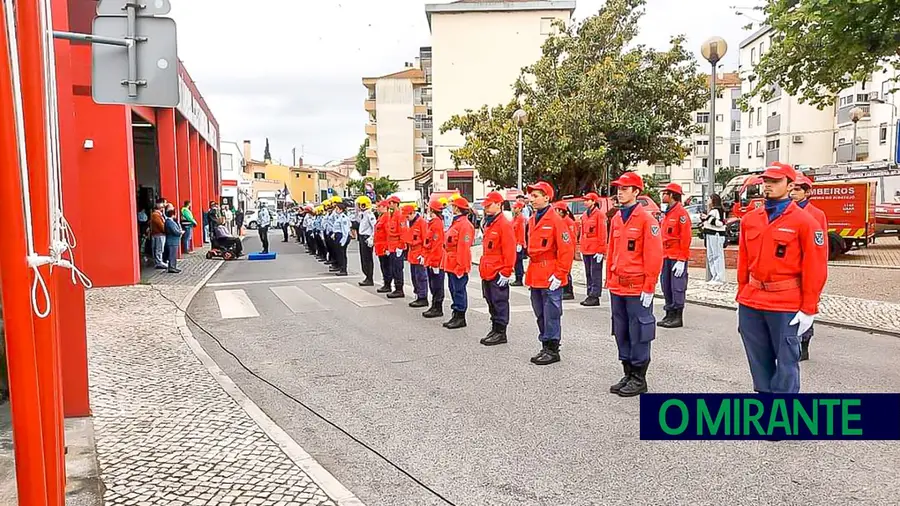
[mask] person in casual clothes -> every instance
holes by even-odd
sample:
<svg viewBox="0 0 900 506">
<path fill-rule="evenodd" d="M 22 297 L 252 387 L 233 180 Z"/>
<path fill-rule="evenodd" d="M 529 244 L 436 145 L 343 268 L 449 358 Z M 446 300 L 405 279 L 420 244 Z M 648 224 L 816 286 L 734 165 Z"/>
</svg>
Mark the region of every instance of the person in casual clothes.
<svg viewBox="0 0 900 506">
<path fill-rule="evenodd" d="M 191 201 L 185 200 L 181 211 L 180 224 L 184 232 L 181 241 L 182 253 L 186 254 L 190 252 L 192 247 L 192 242 L 193 232 L 198 225 L 191 209 Z"/>
<path fill-rule="evenodd" d="M 168 267 L 163 258 L 166 239 L 165 218 L 163 214 L 164 210 L 164 200 L 159 198 L 150 218 L 150 233 L 152 244 L 152 251 L 156 269 L 165 269 Z"/>
<path fill-rule="evenodd" d="M 725 267 L 724 246 L 726 229 L 725 228 L 725 214 L 720 195 L 712 194 L 709 198 L 708 203 L 709 213 L 701 215 L 703 232 L 706 245 L 706 257 L 709 275 L 707 281 L 711 284 L 722 284 L 725 280 Z"/>
<path fill-rule="evenodd" d="M 236 234 L 237 237 L 243 236 L 243 228 L 245 215 L 242 208 L 238 208 L 235 214 L 234 218 L 235 222 Z"/>
<path fill-rule="evenodd" d="M 177 264 L 178 250 L 180 246 L 183 232 L 177 220 L 177 213 L 173 206 L 166 211 L 166 216 L 164 224 L 165 236 L 165 247 L 168 252 L 168 263 L 167 272 L 172 273 L 179 273 L 182 271 L 177 268 Z"/>
<path fill-rule="evenodd" d="M 236 258 L 242 256 L 242 243 L 239 238 L 232 236 L 224 224 L 221 224 L 214 229 L 212 244 L 216 247 L 224 249 L 232 249 Z"/>
</svg>

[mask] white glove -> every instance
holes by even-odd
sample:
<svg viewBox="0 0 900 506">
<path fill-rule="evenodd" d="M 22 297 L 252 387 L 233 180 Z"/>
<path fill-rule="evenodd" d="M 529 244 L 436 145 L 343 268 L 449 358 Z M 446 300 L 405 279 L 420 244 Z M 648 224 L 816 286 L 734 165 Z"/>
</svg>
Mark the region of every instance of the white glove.
<svg viewBox="0 0 900 506">
<path fill-rule="evenodd" d="M 677 261 L 674 265 L 672 271 L 673 272 L 675 277 L 679 277 L 679 278 L 683 276 L 685 272 L 685 262 L 683 261 Z"/>
<path fill-rule="evenodd" d="M 788 325 L 793 325 L 798 324 L 798 331 L 797 335 L 800 336 L 812 327 L 815 317 L 814 315 L 809 315 L 802 312 L 798 312 Z"/>
<path fill-rule="evenodd" d="M 522 245 L 517 245 L 516 248 L 517 253 L 520 253 L 522 251 L 523 247 Z"/>
<path fill-rule="evenodd" d="M 366 242 L 367 246 L 371 248 L 372 247 L 374 246 L 374 238 L 370 236 L 367 240 Z"/>
<path fill-rule="evenodd" d="M 402 257 L 404 249 L 396 249 L 396 256 L 398 257 Z"/>
<path fill-rule="evenodd" d="M 740 305 L 738 305 L 736 312 L 736 320 L 737 328 L 740 328 Z"/>
<path fill-rule="evenodd" d="M 599 254 L 595 254 L 594 257 L 595 262 L 599 263 L 603 262 L 604 256 L 603 254 L 597 253 Z"/>
<path fill-rule="evenodd" d="M 420 264 L 424 264 L 424 260 L 425 260 L 423 256 L 419 256 L 417 259 L 417 260 L 419 263 Z"/>
<path fill-rule="evenodd" d="M 441 269 L 438 267 L 434 267 L 433 266 L 432 271 L 435 275 L 439 275 L 441 273 Z"/>
<path fill-rule="evenodd" d="M 554 291 L 558 289 L 562 286 L 562 282 L 553 275 L 549 279 L 550 284 L 549 289 L 550 291 Z"/>
<path fill-rule="evenodd" d="M 640 296 L 642 306 L 647 308 L 651 307 L 653 301 L 654 293 L 642 292 Z"/>
<path fill-rule="evenodd" d="M 498 274 L 497 284 L 498 286 L 503 287 L 507 286 L 511 280 L 511 277 L 507 277 L 500 274 L 499 276 Z"/>
</svg>

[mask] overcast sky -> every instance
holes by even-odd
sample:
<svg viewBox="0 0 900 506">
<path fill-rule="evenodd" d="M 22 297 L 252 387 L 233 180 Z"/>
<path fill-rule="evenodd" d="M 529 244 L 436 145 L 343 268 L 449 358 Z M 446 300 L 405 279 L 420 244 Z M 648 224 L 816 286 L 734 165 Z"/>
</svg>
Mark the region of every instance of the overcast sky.
<svg viewBox="0 0 900 506">
<path fill-rule="evenodd" d="M 367 93 L 361 83 L 362 76 L 375 76 L 402 70 L 404 61 L 414 61 L 420 46 L 431 45 L 424 9 L 425 3 L 449 3 L 445 0 L 172 0 L 172 16 L 178 25 L 178 52 L 220 124 L 222 140 L 252 140 L 254 158 L 261 158 L 266 136 L 270 140 L 272 156 L 289 164 L 293 146 L 306 163 L 317 164 L 354 155 L 365 136 L 364 127 L 367 117 L 362 105 Z M 749 20 L 735 14 L 730 5 L 745 7 L 761 3 L 757 0 L 649 0 L 639 42 L 663 48 L 672 35 L 685 33 L 692 48 L 714 34 L 724 37 L 729 45 L 724 70 L 736 69 L 738 43 L 749 34 L 740 28 Z M 595 13 L 606 0 L 577 0 L 576 17 L 580 19 Z"/>
</svg>

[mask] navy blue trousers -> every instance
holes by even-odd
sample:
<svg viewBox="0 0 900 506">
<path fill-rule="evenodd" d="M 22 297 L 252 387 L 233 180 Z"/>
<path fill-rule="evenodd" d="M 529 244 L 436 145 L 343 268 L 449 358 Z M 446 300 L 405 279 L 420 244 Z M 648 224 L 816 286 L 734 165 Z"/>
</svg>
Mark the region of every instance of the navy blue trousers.
<svg viewBox="0 0 900 506">
<path fill-rule="evenodd" d="M 739 330 L 747 356 L 755 391 L 762 393 L 798 393 L 800 389 L 800 339 L 797 334 L 798 325 L 789 325 L 796 312 L 763 311 L 739 305 Z"/>
<path fill-rule="evenodd" d="M 467 286 L 469 278 L 469 274 L 464 274 L 461 278 L 452 273 L 447 273 L 448 278 L 448 282 L 452 300 L 451 309 L 454 311 L 465 313 L 468 307 L 467 300 Z"/>
<path fill-rule="evenodd" d="M 634 366 L 639 367 L 649 362 L 651 353 L 651 344 L 656 334 L 656 320 L 653 314 L 653 306 L 646 308 L 641 304 L 640 296 L 621 296 L 610 293 L 613 327 L 613 331 L 616 338 L 620 361 L 627 362 Z"/>
<path fill-rule="evenodd" d="M 427 268 L 428 283 L 432 297 L 433 304 L 436 306 L 440 306 L 443 302 L 445 297 L 444 282 L 445 278 L 445 274 L 443 270 L 441 270 L 436 274 L 434 273 L 432 268 Z"/>
<path fill-rule="evenodd" d="M 532 288 L 530 291 L 530 297 L 533 311 L 536 317 L 539 333 L 540 342 L 557 341 L 561 341 L 561 319 L 563 312 L 562 298 L 563 292 L 562 287 L 555 290 Z"/>
<path fill-rule="evenodd" d="M 588 255 L 583 257 L 583 261 L 585 266 L 585 270 L 587 287 L 587 296 L 600 298 L 602 291 L 603 262 L 596 262 L 594 255 Z"/>
<path fill-rule="evenodd" d="M 516 260 L 514 268 L 515 278 L 517 282 L 524 282 L 524 265 L 525 251 L 523 247 L 523 250 L 516 253 Z"/>
<path fill-rule="evenodd" d="M 404 283 L 404 259 L 402 255 L 399 258 L 393 250 L 389 256 L 390 259 L 391 275 L 396 290 L 402 290 Z"/>
<path fill-rule="evenodd" d="M 415 295 L 417 299 L 427 299 L 428 291 L 428 279 L 427 268 L 423 265 L 411 265 L 411 277 Z"/>
<path fill-rule="evenodd" d="M 484 298 L 487 302 L 492 323 L 504 327 L 508 327 L 510 310 L 509 301 L 510 289 L 508 285 L 502 287 L 498 285 L 495 279 L 490 281 L 482 280 L 482 290 Z"/>
<path fill-rule="evenodd" d="M 378 257 L 382 275 L 383 279 L 383 285 L 389 287 L 392 282 L 392 276 L 391 255 L 383 255 Z"/>
<path fill-rule="evenodd" d="M 681 277 L 676 277 L 672 271 L 674 266 L 677 261 L 673 259 L 665 258 L 660 276 L 660 280 L 666 303 L 664 307 L 665 311 L 670 311 L 684 308 L 685 304 L 685 299 L 688 282 L 688 278 L 687 265 L 685 265 L 685 271 Z"/>
</svg>

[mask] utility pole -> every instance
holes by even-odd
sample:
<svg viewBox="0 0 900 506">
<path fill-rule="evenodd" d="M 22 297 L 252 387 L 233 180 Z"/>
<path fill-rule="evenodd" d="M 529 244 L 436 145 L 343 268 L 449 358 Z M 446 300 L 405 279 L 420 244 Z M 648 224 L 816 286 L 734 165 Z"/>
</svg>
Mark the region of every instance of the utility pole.
<svg viewBox="0 0 900 506">
<path fill-rule="evenodd" d="M 292 167 L 295 167 L 297 163 L 296 154 L 296 147 L 293 147 L 292 150 L 292 159 L 293 157 Z"/>
</svg>

